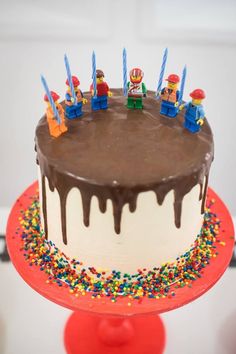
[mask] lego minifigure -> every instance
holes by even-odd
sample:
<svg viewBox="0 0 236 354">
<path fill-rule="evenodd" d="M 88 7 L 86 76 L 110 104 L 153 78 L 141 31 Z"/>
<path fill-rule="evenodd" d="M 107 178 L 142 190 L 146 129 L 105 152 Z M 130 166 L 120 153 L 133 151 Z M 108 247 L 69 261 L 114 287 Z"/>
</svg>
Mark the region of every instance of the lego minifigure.
<svg viewBox="0 0 236 354">
<path fill-rule="evenodd" d="M 112 97 L 112 93 L 110 90 L 108 85 L 104 80 L 104 74 L 102 70 L 96 70 L 96 92 L 94 92 L 93 85 L 91 83 L 90 90 L 92 96 L 91 100 L 92 110 L 96 111 L 101 109 L 104 110 L 108 108 L 108 97 Z"/>
<path fill-rule="evenodd" d="M 142 97 L 146 97 L 147 90 L 145 85 L 142 81 L 142 79 L 144 75 L 141 69 L 137 68 L 133 68 L 129 73 L 130 77 L 130 81 L 127 85 L 128 89 L 127 108 L 132 109 L 141 109 L 143 108 Z"/>
<path fill-rule="evenodd" d="M 180 80 L 179 76 L 175 74 L 170 74 L 166 80 L 168 82 L 167 87 L 163 88 L 160 93 L 161 103 L 161 109 L 160 113 L 171 118 L 177 117 L 176 116 L 178 112 L 178 108 L 179 102 L 178 103 L 179 98 L 179 94 L 178 85 Z"/>
<path fill-rule="evenodd" d="M 184 118 L 185 119 L 184 123 L 184 127 L 192 133 L 195 133 L 199 131 L 204 122 L 205 114 L 203 108 L 201 104 L 202 101 L 205 97 L 205 92 L 201 89 L 196 89 L 190 93 L 190 97 L 192 98 L 192 101 L 184 104 L 179 107 L 180 111 L 181 110 L 186 107 L 186 110 Z"/>
<path fill-rule="evenodd" d="M 74 99 L 72 94 L 71 91 L 68 78 L 66 81 L 66 84 L 68 87 L 65 97 L 66 113 L 66 117 L 69 119 L 73 119 L 82 116 L 83 112 L 82 111 L 82 104 L 83 104 L 87 103 L 87 99 L 85 99 L 82 92 L 79 88 L 80 83 L 79 79 L 75 76 L 72 76 L 72 82 L 74 89 L 77 101 L 77 103 L 74 102 Z"/>
<path fill-rule="evenodd" d="M 58 137 L 63 133 L 67 131 L 68 129 L 65 124 L 65 120 L 64 111 L 62 105 L 57 100 L 61 97 L 56 93 L 50 90 L 51 95 L 51 99 L 52 98 L 59 115 L 60 119 L 60 123 L 58 122 L 56 117 L 55 116 L 53 109 L 49 101 L 47 94 L 44 95 L 44 100 L 47 104 L 46 114 L 50 135 L 54 137 Z"/>
</svg>

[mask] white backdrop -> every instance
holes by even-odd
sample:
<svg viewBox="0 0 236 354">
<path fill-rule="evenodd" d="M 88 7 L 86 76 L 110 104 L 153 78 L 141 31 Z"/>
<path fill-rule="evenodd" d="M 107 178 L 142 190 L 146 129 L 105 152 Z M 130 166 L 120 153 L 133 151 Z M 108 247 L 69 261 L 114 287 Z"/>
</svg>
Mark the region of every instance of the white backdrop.
<svg viewBox="0 0 236 354">
<path fill-rule="evenodd" d="M 205 110 L 215 136 L 215 159 L 210 177 L 210 184 L 226 202 L 236 216 L 236 193 L 235 188 L 236 170 L 235 163 L 236 141 L 234 137 L 236 129 L 235 93 L 236 73 L 235 69 L 236 55 L 236 2 L 232 0 L 219 1 L 203 0 L 194 1 L 184 0 L 149 0 L 145 1 L 137 0 L 102 1 L 91 0 L 86 2 L 81 0 L 61 1 L 0 0 L 0 90 L 1 112 L 0 147 L 0 206 L 9 207 L 20 193 L 36 178 L 36 171 L 34 147 L 34 132 L 37 122 L 44 112 L 43 91 L 40 80 L 41 72 L 45 75 L 51 88 L 64 96 L 65 86 L 65 72 L 63 60 L 64 52 L 68 54 L 73 73 L 79 75 L 82 90 L 88 90 L 91 79 L 90 59 L 93 48 L 97 55 L 97 65 L 104 71 L 110 87 L 120 87 L 122 83 L 122 47 L 126 46 L 128 54 L 128 67 L 139 66 L 144 70 L 145 76 L 144 80 L 148 89 L 155 89 L 157 82 L 163 49 L 168 45 L 169 53 L 167 72 L 180 74 L 185 63 L 189 67 L 184 98 L 187 101 L 190 90 L 199 87 L 206 91 Z"/>
</svg>

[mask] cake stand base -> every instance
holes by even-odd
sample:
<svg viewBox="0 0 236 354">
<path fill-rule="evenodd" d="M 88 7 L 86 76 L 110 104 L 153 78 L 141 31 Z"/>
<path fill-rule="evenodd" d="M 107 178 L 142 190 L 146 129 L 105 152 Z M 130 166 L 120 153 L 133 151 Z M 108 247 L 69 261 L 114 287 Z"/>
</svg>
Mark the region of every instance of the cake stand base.
<svg viewBox="0 0 236 354">
<path fill-rule="evenodd" d="M 171 299 L 167 296 L 161 299 L 143 298 L 141 302 L 133 300 L 126 296 L 122 297 L 116 302 L 112 303 L 109 297 L 92 299 L 91 294 L 87 292 L 84 296 L 75 297 L 66 287 L 60 287 L 55 283 L 47 284 L 48 275 L 40 270 L 38 266 L 29 266 L 22 251 L 22 240 L 20 236 L 22 231 L 20 220 L 22 216 L 21 211 L 26 210 L 31 206 L 33 197 L 37 190 L 38 184 L 34 183 L 19 197 L 13 207 L 8 221 L 6 237 L 8 250 L 12 261 L 17 270 L 22 277 L 33 289 L 46 298 L 75 312 L 71 315 L 65 327 L 64 340 L 67 354 L 163 354 L 165 343 L 165 333 L 163 324 L 158 314 L 173 310 L 187 304 L 207 292 L 218 280 L 223 274 L 231 260 L 234 244 L 234 230 L 232 220 L 227 208 L 215 192 L 209 188 L 207 194 L 207 200 L 216 200 L 211 209 L 217 216 L 221 222 L 220 233 L 220 242 L 216 242 L 217 257 L 211 259 L 210 265 L 206 266 L 201 273 L 201 277 L 191 284 L 191 287 L 174 288 L 176 294 Z"/>
<path fill-rule="evenodd" d="M 69 354 L 142 354 L 148 354 L 152 353 L 159 354 L 163 353 L 165 345 L 165 332 L 163 323 L 159 315 L 143 315 L 128 317 L 95 315 L 80 311 L 75 311 L 69 318 L 66 324 L 64 335 L 64 340 L 66 351 Z"/>
</svg>

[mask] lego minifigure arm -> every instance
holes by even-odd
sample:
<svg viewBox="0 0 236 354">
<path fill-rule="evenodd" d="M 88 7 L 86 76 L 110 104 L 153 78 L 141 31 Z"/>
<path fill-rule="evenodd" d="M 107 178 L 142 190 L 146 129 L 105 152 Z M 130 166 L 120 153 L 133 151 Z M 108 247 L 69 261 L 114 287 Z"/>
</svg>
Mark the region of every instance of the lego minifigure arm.
<svg viewBox="0 0 236 354">
<path fill-rule="evenodd" d="M 165 92 L 165 88 L 166 87 L 162 88 L 160 92 L 160 96 L 164 94 Z"/>
<path fill-rule="evenodd" d="M 205 113 L 202 107 L 199 107 L 199 111 L 198 116 L 199 116 L 197 120 L 197 125 L 198 123 L 201 127 L 204 123 L 205 115 Z"/>
<path fill-rule="evenodd" d="M 178 89 L 176 92 L 176 101 L 179 101 L 179 95 L 180 93 Z"/>
<path fill-rule="evenodd" d="M 146 85 L 143 83 L 142 84 L 142 92 L 144 97 L 146 97 L 147 91 Z"/>
<path fill-rule="evenodd" d="M 71 102 L 71 100 L 72 96 L 67 92 L 65 96 L 65 99 L 70 102 Z"/>
<path fill-rule="evenodd" d="M 130 86 L 130 82 L 127 82 L 127 90 L 129 94 Z"/>
<path fill-rule="evenodd" d="M 179 108 L 180 111 L 184 109 L 184 108 L 187 109 L 187 108 L 189 104 L 190 103 L 184 103 L 180 105 Z"/>
<path fill-rule="evenodd" d="M 93 85 L 92 83 L 90 86 L 90 91 L 92 96 L 94 96 L 94 92 Z"/>
<path fill-rule="evenodd" d="M 80 89 L 80 93 L 82 98 L 82 103 L 85 104 L 89 101 L 84 97 L 84 96 L 82 91 Z"/>
<path fill-rule="evenodd" d="M 65 96 L 65 98 L 68 103 L 72 103 L 73 105 L 74 101 L 74 98 L 67 92 Z"/>
<path fill-rule="evenodd" d="M 112 97 L 112 93 L 109 88 L 108 84 L 106 84 L 107 88 L 107 93 L 108 97 Z"/>
<path fill-rule="evenodd" d="M 176 93 L 176 99 L 175 106 L 178 107 L 179 105 L 179 90 L 177 90 Z"/>
</svg>

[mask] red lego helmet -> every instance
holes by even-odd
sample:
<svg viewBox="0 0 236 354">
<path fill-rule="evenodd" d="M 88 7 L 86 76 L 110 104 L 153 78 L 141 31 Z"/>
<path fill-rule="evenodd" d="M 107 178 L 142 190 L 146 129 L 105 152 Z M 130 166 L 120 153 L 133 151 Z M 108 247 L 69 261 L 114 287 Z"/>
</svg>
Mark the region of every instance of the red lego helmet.
<svg viewBox="0 0 236 354">
<path fill-rule="evenodd" d="M 140 83 L 141 82 L 144 75 L 143 71 L 139 68 L 133 68 L 129 73 L 130 77 L 140 77 L 140 79 L 134 81 L 132 78 L 131 82 L 132 80 L 136 83 Z"/>
<path fill-rule="evenodd" d="M 80 85 L 80 81 L 79 80 L 76 76 L 72 76 L 72 82 L 74 87 L 76 87 Z M 69 85 L 69 81 L 67 77 L 66 84 L 68 87 Z"/>
<path fill-rule="evenodd" d="M 190 93 L 190 97 L 192 97 L 194 99 L 203 99 L 207 96 L 205 96 L 205 92 L 201 89 L 196 89 Z"/>
<path fill-rule="evenodd" d="M 166 80 L 167 81 L 173 83 L 179 83 L 180 79 L 178 75 L 174 74 L 170 74 Z"/>
<path fill-rule="evenodd" d="M 58 100 L 60 97 L 58 94 L 53 91 L 50 91 L 52 97 L 54 102 Z M 49 102 L 49 100 L 47 94 L 44 95 L 44 100 L 45 102 Z"/>
</svg>

